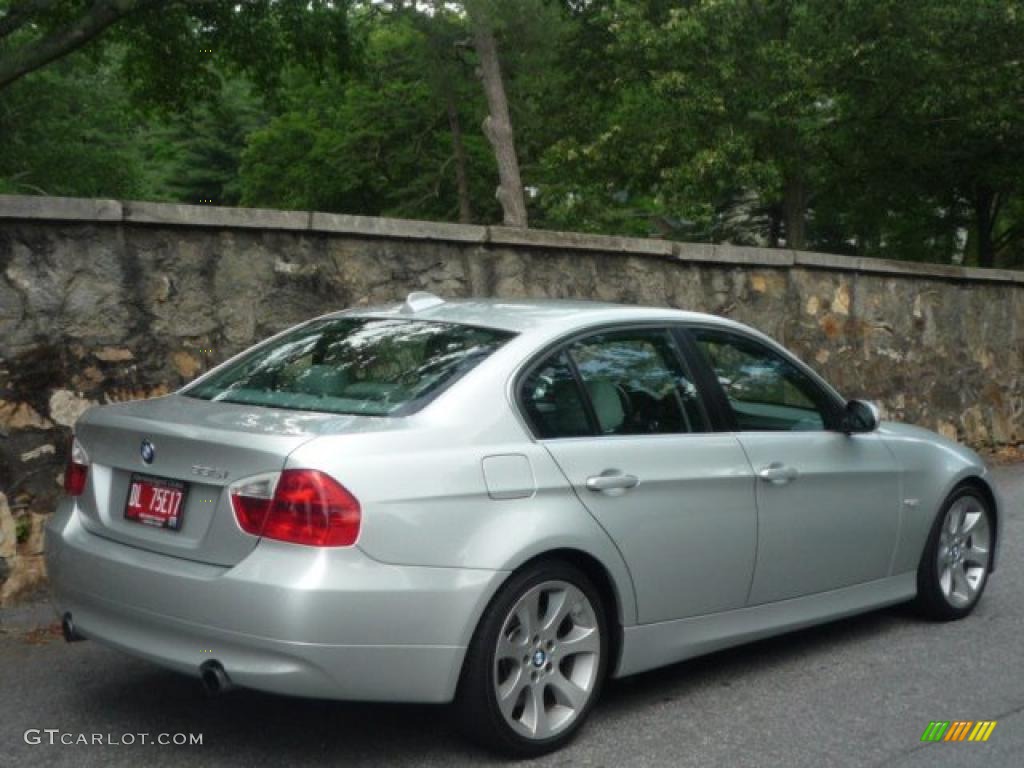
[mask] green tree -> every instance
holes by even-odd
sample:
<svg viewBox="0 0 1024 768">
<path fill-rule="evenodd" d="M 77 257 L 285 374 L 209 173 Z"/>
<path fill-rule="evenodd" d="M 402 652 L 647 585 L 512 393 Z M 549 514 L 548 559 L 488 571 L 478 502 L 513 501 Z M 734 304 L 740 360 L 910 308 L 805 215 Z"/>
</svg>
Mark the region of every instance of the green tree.
<svg viewBox="0 0 1024 768">
<path fill-rule="evenodd" d="M 179 201 L 196 204 L 239 205 L 242 199 L 240 172 L 241 157 L 250 135 L 269 119 L 265 107 L 247 80 L 239 77 L 226 77 L 217 91 L 180 112 L 159 112 L 149 116 L 140 133 L 140 150 L 144 157 L 145 194 L 148 199 Z"/>
<path fill-rule="evenodd" d="M 908 206 L 917 225 L 928 232 L 940 251 L 959 227 L 969 232 L 968 255 L 982 266 L 994 266 L 998 256 L 1007 261 L 1024 240 L 1024 223 L 1016 214 L 1024 189 L 1024 4 L 1018 0 L 925 0 L 911 4 L 888 0 L 860 0 L 852 5 L 859 13 L 833 17 L 843 37 L 850 39 L 858 76 L 847 78 L 843 92 L 847 148 L 855 149 L 857 173 L 877 185 L 879 199 L 894 194 Z"/>
<path fill-rule="evenodd" d="M 162 102 L 185 99 L 194 87 L 211 81 L 206 63 L 212 56 L 231 61 L 263 84 L 273 83 L 285 61 L 316 66 L 332 64 L 343 68 L 348 62 L 348 3 L 343 0 L 159 0 L 0 0 L 0 89 L 104 37 L 119 37 L 129 49 L 125 59 L 126 73 Z"/>
<path fill-rule="evenodd" d="M 807 245 L 807 213 L 824 159 L 823 137 L 835 114 L 825 76 L 828 62 L 821 54 L 828 31 L 816 0 L 753 0 L 749 2 L 633 2 L 610 0 L 585 10 L 605 25 L 607 63 L 601 69 L 620 87 L 605 93 L 610 120 L 604 120 L 582 140 L 558 147 L 562 166 L 582 156 L 627 171 L 626 183 L 608 191 L 620 199 L 641 199 L 641 208 L 663 207 L 671 220 L 694 223 L 713 236 L 729 235 L 730 214 L 741 208 L 745 222 L 767 222 L 765 236 L 775 243 L 783 235 L 790 248 Z"/>
<path fill-rule="evenodd" d="M 262 205 L 468 221 L 499 220 L 602 232 L 812 248 L 863 255 L 1010 266 L 1024 259 L 1024 0 L 522 0 L 452 3 L 439 0 L 176 0 L 0 0 L 0 185 L 6 190 Z M 504 191 L 502 209 L 494 199 L 495 179 Z"/>
<path fill-rule="evenodd" d="M 563 133 L 545 152 L 544 211 L 550 221 L 586 228 L 822 248 L 871 255 L 948 260 L 962 258 L 965 231 L 971 231 L 967 249 L 983 266 L 1012 259 L 1023 234 L 1016 214 L 1021 193 L 1024 38 L 1020 0 L 924 0 L 918 3 L 880 0 L 693 0 L 683 3 L 654 0 L 595 0 L 567 4 L 577 21 L 574 44 L 568 46 L 561 66 L 573 73 L 564 111 L 580 119 L 563 121 Z"/>
<path fill-rule="evenodd" d="M 49 193 L 98 194 L 230 204 L 241 201 L 238 167 L 247 134 L 264 122 L 262 102 L 252 85 L 272 102 L 285 68 L 304 69 L 318 76 L 347 69 L 352 63 L 348 29 L 348 3 L 343 0 L 250 0 L 244 3 L 209 0 L 0 0 L 0 115 L 0 140 L 12 150 L 0 163 L 5 189 Z M 63 107 L 77 116 L 62 120 Z M 53 100 L 54 110 L 42 106 Z"/>
<path fill-rule="evenodd" d="M 449 102 L 425 73 L 431 71 L 434 54 L 430 42 L 409 16 L 375 14 L 366 29 L 360 67 L 350 75 L 317 81 L 300 72 L 289 72 L 283 92 L 284 109 L 262 129 L 252 133 L 241 162 L 242 203 L 367 214 L 455 220 L 461 209 Z M 480 134 L 462 136 L 472 200 L 487 201 L 495 162 Z M 448 84 L 456 93 L 452 101 L 470 114 L 482 109 L 477 86 L 455 79 Z M 483 209 L 491 216 L 495 205 L 484 202 Z M 459 123 L 466 123 L 467 115 L 460 112 Z"/>
<path fill-rule="evenodd" d="M 0 93 L 0 192 L 95 197 L 140 197 L 146 195 L 145 162 L 136 115 L 126 92 L 120 83 L 115 65 L 109 61 L 97 61 L 78 55 L 57 64 L 28 81 L 18 82 Z"/>
</svg>

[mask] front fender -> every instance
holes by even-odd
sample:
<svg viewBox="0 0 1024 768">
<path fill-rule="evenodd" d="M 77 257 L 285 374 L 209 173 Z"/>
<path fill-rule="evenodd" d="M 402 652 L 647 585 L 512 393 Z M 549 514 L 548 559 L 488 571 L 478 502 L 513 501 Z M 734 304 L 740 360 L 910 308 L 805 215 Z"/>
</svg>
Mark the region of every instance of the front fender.
<svg viewBox="0 0 1024 768">
<path fill-rule="evenodd" d="M 974 451 L 928 430 L 913 426 L 886 422 L 880 428 L 881 435 L 892 451 L 901 471 L 901 522 L 899 539 L 893 561 L 892 574 L 916 570 L 933 523 L 945 500 L 956 487 L 966 481 L 980 482 L 990 491 L 995 508 L 995 533 L 997 550 L 1001 540 L 1001 501 L 983 461 Z"/>
</svg>

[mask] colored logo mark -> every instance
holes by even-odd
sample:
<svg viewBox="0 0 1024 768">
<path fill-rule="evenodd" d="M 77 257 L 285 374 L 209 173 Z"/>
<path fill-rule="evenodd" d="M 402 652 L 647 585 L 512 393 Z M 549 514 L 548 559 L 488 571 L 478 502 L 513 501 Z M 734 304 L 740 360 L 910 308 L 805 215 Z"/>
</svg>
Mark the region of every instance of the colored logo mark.
<svg viewBox="0 0 1024 768">
<path fill-rule="evenodd" d="M 997 721 L 931 721 L 921 737 L 921 742 L 936 742 L 940 741 L 953 742 L 972 741 L 983 742 L 988 740 L 997 724 Z"/>
</svg>

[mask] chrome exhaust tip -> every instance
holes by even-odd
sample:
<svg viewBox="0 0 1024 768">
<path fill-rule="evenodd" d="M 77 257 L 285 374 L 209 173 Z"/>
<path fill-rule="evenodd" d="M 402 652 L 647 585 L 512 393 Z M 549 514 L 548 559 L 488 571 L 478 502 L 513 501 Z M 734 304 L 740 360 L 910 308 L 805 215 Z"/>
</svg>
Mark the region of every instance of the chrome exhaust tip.
<svg viewBox="0 0 1024 768">
<path fill-rule="evenodd" d="M 81 641 L 86 639 L 77 632 L 70 611 L 63 614 L 61 622 L 62 633 L 65 640 L 68 643 Z"/>
<path fill-rule="evenodd" d="M 203 662 L 199 669 L 200 673 L 200 679 L 204 692 L 211 697 L 220 695 L 227 692 L 234 686 L 220 662 L 213 660 Z"/>
</svg>

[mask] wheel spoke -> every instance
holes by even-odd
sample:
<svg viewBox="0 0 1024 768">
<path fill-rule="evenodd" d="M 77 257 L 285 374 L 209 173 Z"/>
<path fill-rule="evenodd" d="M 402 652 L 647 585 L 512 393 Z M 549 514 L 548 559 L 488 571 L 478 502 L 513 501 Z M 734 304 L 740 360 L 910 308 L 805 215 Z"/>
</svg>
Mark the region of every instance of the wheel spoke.
<svg viewBox="0 0 1024 768">
<path fill-rule="evenodd" d="M 589 693 L 559 671 L 551 677 L 549 684 L 557 703 L 578 712 L 585 704 Z"/>
<path fill-rule="evenodd" d="M 584 653 L 597 653 L 600 649 L 600 635 L 596 628 L 575 626 L 567 636 L 559 641 L 559 647 L 563 657 Z"/>
<path fill-rule="evenodd" d="M 547 592 L 547 602 L 545 614 L 540 623 L 540 631 L 548 632 L 556 628 L 568 613 L 574 600 L 567 588 L 563 590 L 552 590 Z"/>
<path fill-rule="evenodd" d="M 965 563 L 984 568 L 988 567 L 989 557 L 989 551 L 987 547 L 977 544 L 971 544 L 973 545 L 964 550 L 964 559 Z"/>
<path fill-rule="evenodd" d="M 496 660 L 511 659 L 517 663 L 521 661 L 521 657 L 526 651 L 528 640 L 527 634 L 514 630 L 517 634 L 515 640 L 512 639 L 503 631 L 499 639 L 496 655 Z"/>
<path fill-rule="evenodd" d="M 940 587 L 943 593 L 947 598 L 951 598 L 953 587 L 953 580 L 952 569 L 949 564 L 946 564 L 942 567 L 939 579 Z"/>
<path fill-rule="evenodd" d="M 539 612 L 539 604 L 540 592 L 530 592 L 520 603 L 516 610 L 516 615 L 527 643 L 538 630 L 540 625 Z"/>
<path fill-rule="evenodd" d="M 967 579 L 966 573 L 962 564 L 957 564 L 952 567 L 954 590 L 953 594 L 965 600 L 969 600 L 972 593 L 970 585 Z"/>
<path fill-rule="evenodd" d="M 957 502 L 949 511 L 949 532 L 955 536 L 964 529 L 964 502 Z"/>
<path fill-rule="evenodd" d="M 962 566 L 965 575 L 965 579 L 972 595 L 978 591 L 985 578 L 985 567 L 973 566 L 964 563 Z"/>
<path fill-rule="evenodd" d="M 534 738 L 540 739 L 546 737 L 549 731 L 547 714 L 544 705 L 543 691 L 541 686 L 533 685 L 527 689 L 526 698 L 526 707 L 523 713 L 523 721 L 531 731 Z"/>
<path fill-rule="evenodd" d="M 970 535 L 974 530 L 980 521 L 984 519 L 984 514 L 981 510 L 965 508 L 961 526 L 961 533 L 965 535 Z"/>
<path fill-rule="evenodd" d="M 525 670 L 520 665 L 506 681 L 498 686 L 498 701 L 499 707 L 506 718 L 512 718 L 512 714 L 521 696 L 522 690 L 527 684 L 529 678 Z"/>
</svg>

